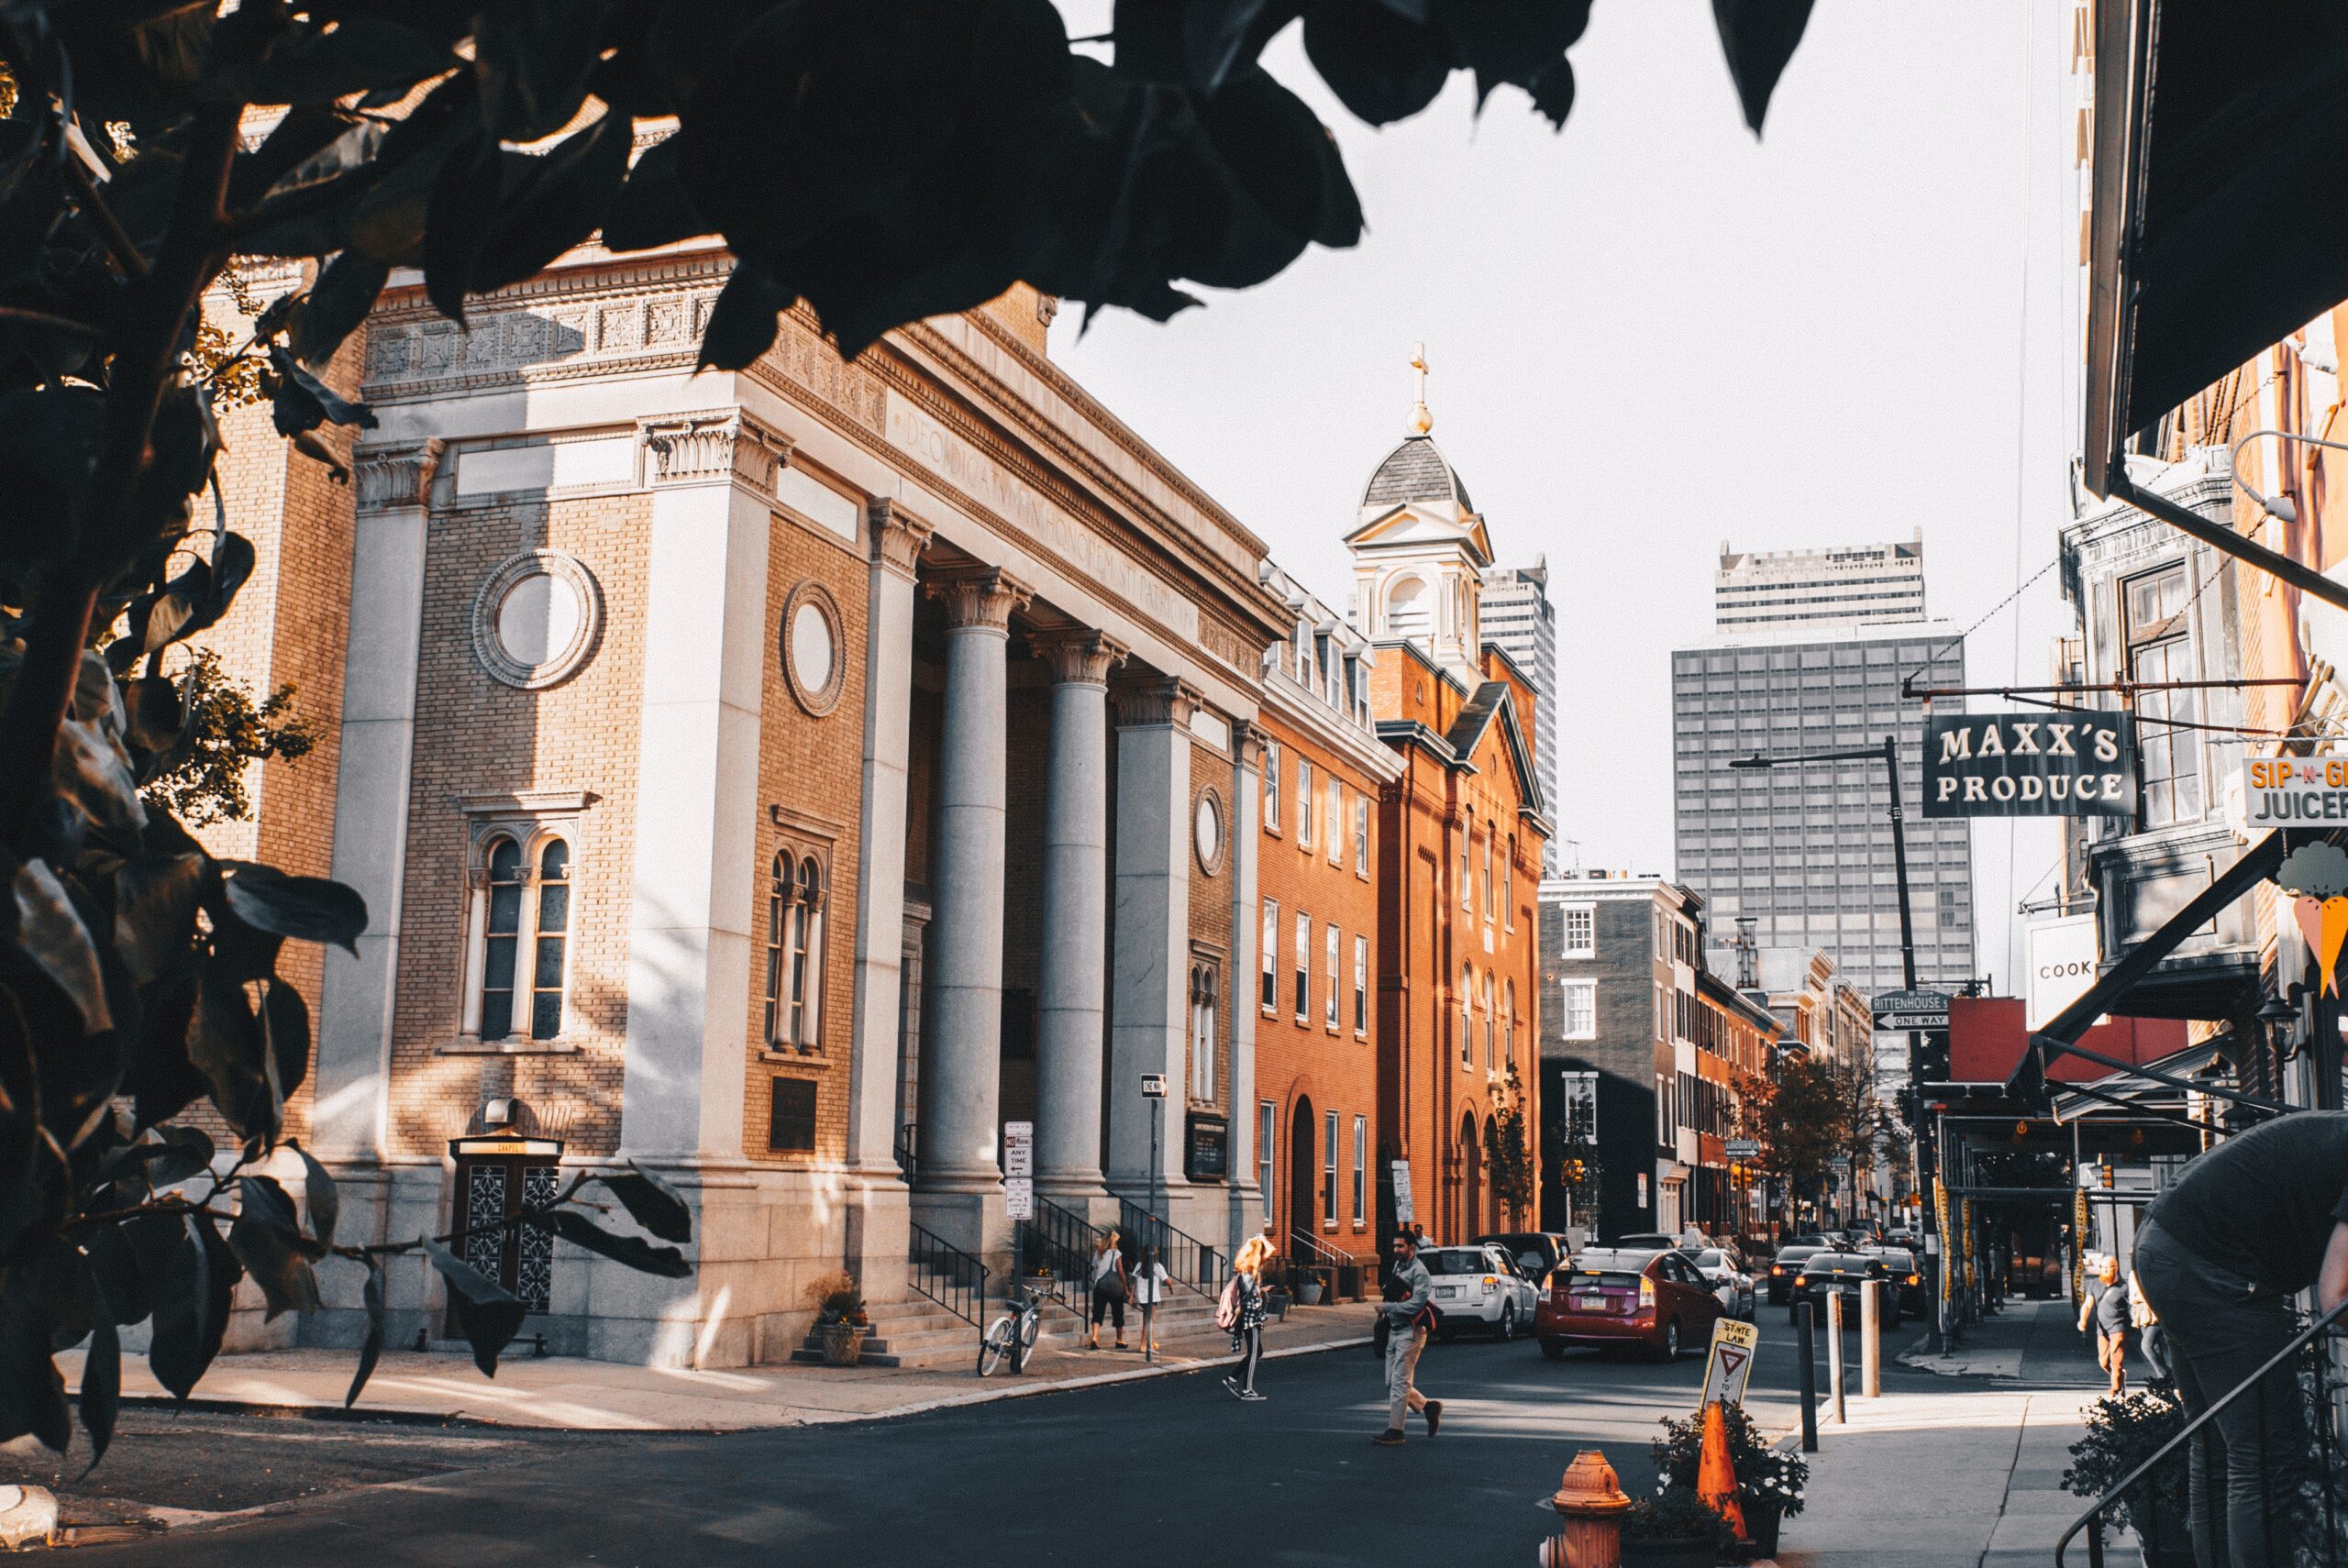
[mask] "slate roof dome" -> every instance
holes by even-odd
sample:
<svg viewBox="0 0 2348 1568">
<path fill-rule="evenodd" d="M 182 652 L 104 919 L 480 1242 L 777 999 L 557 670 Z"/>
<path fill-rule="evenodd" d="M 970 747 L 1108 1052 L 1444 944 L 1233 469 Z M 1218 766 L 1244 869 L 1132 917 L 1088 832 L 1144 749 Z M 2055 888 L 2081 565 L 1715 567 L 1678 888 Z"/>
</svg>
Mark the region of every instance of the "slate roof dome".
<svg viewBox="0 0 2348 1568">
<path fill-rule="evenodd" d="M 1381 461 L 1373 473 L 1362 497 L 1362 507 L 1383 507 L 1416 502 L 1453 502 L 1464 513 L 1474 512 L 1463 481 L 1427 435 L 1408 436 Z"/>
</svg>

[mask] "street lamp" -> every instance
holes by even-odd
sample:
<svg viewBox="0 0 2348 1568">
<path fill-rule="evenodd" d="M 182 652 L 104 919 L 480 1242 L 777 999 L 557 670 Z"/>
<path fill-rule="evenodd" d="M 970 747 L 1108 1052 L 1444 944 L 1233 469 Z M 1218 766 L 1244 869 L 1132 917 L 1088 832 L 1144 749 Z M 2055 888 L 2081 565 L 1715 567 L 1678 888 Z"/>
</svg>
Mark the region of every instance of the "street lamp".
<svg viewBox="0 0 2348 1568">
<path fill-rule="evenodd" d="M 1729 760 L 1730 768 L 1744 770 L 1846 762 L 1881 762 L 1885 773 L 1894 849 L 1904 989 L 1914 992 L 1917 983 L 1897 737 L 1886 734 L 1879 746 L 1776 756 L 1755 755 Z M 1928 1275 L 1937 1275 L 1939 1261 L 1929 1242 L 1940 1231 L 1933 1197 L 1936 1150 L 1923 1125 L 1921 1035 L 1909 1031 L 1911 1086 L 1918 1104 L 1917 1157 L 1927 1245 L 1925 1265 Z M 1937 1311 L 1930 1321 L 1933 1349 L 1944 1348 L 1944 1326 Z M 1932 1280 L 1933 1293 L 1937 1299 L 1937 1279 Z"/>
</svg>

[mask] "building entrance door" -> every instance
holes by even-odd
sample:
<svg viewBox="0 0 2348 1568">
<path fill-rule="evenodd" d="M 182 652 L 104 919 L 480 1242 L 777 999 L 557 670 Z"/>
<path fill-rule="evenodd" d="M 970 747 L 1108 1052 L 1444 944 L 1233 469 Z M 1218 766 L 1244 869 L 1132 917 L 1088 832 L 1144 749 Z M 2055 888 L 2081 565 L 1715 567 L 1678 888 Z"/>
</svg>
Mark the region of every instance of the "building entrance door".
<svg viewBox="0 0 2348 1568">
<path fill-rule="evenodd" d="M 1314 1111 L 1308 1097 L 1299 1095 L 1292 1113 L 1290 1143 L 1289 1198 L 1285 1220 L 1290 1236 L 1311 1236 L 1317 1220 L 1315 1196 L 1316 1175 Z M 1291 1262 L 1302 1261 L 1296 1255 L 1302 1251 L 1292 1240 L 1288 1249 Z"/>
<path fill-rule="evenodd" d="M 452 1140 L 449 1150 L 455 1161 L 454 1207 L 457 1226 L 466 1231 L 458 1252 L 465 1262 L 514 1294 L 532 1314 L 549 1311 L 551 1289 L 551 1231 L 535 1223 L 503 1224 L 526 1209 L 552 1204 L 558 1196 L 560 1141 L 494 1132 L 487 1135 Z M 447 1332 L 460 1337 L 451 1302 Z"/>
</svg>

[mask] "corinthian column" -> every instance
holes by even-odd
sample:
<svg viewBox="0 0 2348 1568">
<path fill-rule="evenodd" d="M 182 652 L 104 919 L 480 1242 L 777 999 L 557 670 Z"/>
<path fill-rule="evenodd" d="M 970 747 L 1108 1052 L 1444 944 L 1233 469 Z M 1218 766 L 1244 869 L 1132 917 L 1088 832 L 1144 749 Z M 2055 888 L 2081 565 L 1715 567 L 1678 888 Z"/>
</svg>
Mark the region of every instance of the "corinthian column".
<svg viewBox="0 0 2348 1568">
<path fill-rule="evenodd" d="M 986 1224 L 1001 1209 L 998 1124 L 1006 775 L 1008 617 L 1028 602 L 1032 591 L 996 568 L 978 567 L 941 572 L 927 590 L 945 605 L 947 620 L 947 683 L 937 786 L 936 841 L 933 872 L 934 912 L 927 948 L 929 1059 L 921 1076 L 916 1171 L 920 1194 L 945 1200 L 915 1204 L 948 1241 L 968 1250 L 986 1251 Z"/>
<path fill-rule="evenodd" d="M 1107 915 L 1107 676 L 1126 650 L 1099 632 L 1080 630 L 1038 635 L 1032 644 L 1053 671 L 1052 723 L 1045 813 L 1037 1077 L 1036 1183 L 1039 1191 L 1076 1208 L 1107 1197 L 1100 1163 Z"/>
</svg>

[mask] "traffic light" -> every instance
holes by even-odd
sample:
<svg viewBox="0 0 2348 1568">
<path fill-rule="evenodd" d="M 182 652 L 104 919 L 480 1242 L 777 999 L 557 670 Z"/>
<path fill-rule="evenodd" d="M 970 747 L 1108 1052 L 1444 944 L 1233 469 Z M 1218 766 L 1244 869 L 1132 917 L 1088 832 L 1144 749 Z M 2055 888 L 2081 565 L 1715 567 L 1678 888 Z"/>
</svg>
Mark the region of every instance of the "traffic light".
<svg viewBox="0 0 2348 1568">
<path fill-rule="evenodd" d="M 1921 1121 L 1919 1095 L 1913 1088 L 1901 1088 L 1897 1092 L 1896 1099 L 1899 1116 L 1903 1124 L 1912 1129 L 1918 1126 Z"/>
<path fill-rule="evenodd" d="M 1944 1032 L 1930 1032 L 1922 1034 L 1920 1043 L 1914 1047 L 1918 1067 L 1918 1075 L 1924 1083 L 1940 1083 L 1949 1081 L 1951 1057 L 1948 1038 Z"/>
</svg>

